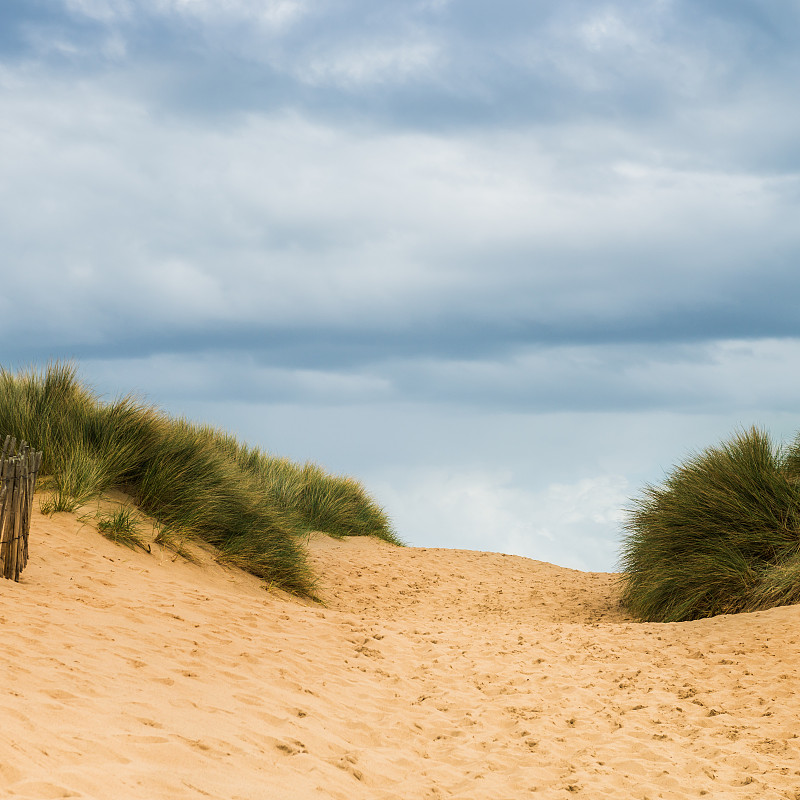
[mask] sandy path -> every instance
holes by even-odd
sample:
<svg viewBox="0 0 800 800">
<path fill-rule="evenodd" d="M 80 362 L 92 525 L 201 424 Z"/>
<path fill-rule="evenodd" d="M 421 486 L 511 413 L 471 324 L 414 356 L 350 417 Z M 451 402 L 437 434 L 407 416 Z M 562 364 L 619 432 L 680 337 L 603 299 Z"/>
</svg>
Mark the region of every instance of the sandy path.
<svg viewBox="0 0 800 800">
<path fill-rule="evenodd" d="M 19 583 L 0 581 L 0 796 L 38 798 L 222 798 L 229 800 L 280 798 L 684 798 L 800 798 L 800 700 L 795 693 L 800 661 L 800 606 L 670 626 L 631 623 L 617 607 L 613 576 L 575 572 L 520 558 L 476 552 L 398 548 L 364 539 L 339 542 L 320 535 L 310 541 L 311 558 L 325 576 L 326 608 L 265 591 L 256 578 L 213 564 L 192 565 L 156 551 L 151 556 L 117 547 L 66 515 L 34 519 L 30 562 Z"/>
</svg>

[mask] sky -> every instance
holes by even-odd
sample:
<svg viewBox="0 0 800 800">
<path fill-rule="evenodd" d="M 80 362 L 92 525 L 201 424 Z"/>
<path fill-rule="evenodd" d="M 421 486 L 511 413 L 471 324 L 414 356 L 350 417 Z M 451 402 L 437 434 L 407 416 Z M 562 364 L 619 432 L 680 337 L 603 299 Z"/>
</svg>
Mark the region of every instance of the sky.
<svg viewBox="0 0 800 800">
<path fill-rule="evenodd" d="M 171 413 L 220 426 L 271 452 L 356 476 L 390 514 L 401 537 L 412 545 L 502 551 L 587 570 L 615 570 L 626 509 L 646 483 L 658 483 L 682 459 L 754 424 L 789 442 L 800 429 L 800 102 L 800 4 L 794 0 L 483 0 L 2 0 L 0 18 L 0 365 L 11 370 L 68 358 L 107 400 L 131 392 Z"/>
</svg>

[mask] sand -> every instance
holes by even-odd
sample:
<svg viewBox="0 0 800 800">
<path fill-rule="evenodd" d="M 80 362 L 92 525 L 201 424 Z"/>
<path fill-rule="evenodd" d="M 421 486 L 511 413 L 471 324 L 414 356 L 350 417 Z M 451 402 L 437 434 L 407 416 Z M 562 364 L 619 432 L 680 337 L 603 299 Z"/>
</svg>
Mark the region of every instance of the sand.
<svg viewBox="0 0 800 800">
<path fill-rule="evenodd" d="M 151 555 L 111 544 L 67 513 L 47 519 L 36 514 L 31 530 L 31 560 L 19 583 L 0 580 L 0 798 L 223 798 L 229 800 L 332 798 L 464 798 L 800 798 L 800 694 L 796 693 L 800 655 L 800 606 L 679 624 L 636 624 L 620 611 L 614 575 L 577 572 L 522 558 L 477 552 L 393 547 L 367 538 L 338 541 L 317 534 L 309 542 L 311 557 L 323 578 L 324 608 L 268 590 L 254 577 L 217 565 L 209 552 L 192 565 L 154 547 Z"/>
</svg>

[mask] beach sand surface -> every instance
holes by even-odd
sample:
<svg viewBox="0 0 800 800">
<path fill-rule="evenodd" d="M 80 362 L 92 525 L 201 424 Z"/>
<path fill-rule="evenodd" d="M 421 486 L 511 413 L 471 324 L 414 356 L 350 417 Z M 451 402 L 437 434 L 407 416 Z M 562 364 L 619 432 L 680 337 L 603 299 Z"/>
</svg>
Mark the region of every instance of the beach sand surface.
<svg viewBox="0 0 800 800">
<path fill-rule="evenodd" d="M 469 551 L 395 547 L 373 539 L 337 540 L 314 534 L 308 546 L 325 605 L 299 601 L 246 574 L 217 564 L 211 552 L 195 547 L 198 563 L 190 563 L 154 545 L 150 554 L 117 546 L 69 513 L 47 518 L 34 513 L 29 562 L 18 583 L 0 580 L 0 798 L 293 800 L 334 797 L 338 800 L 642 798 L 800 799 L 800 606 L 677 624 L 638 624 L 619 607 L 616 575 L 574 571 L 519 557 Z"/>
</svg>

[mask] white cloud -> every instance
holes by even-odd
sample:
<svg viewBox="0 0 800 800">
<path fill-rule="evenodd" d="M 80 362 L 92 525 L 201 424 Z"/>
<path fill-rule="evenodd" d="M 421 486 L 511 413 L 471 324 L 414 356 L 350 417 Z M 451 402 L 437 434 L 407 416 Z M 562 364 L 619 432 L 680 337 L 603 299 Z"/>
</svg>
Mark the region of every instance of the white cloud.
<svg viewBox="0 0 800 800">
<path fill-rule="evenodd" d="M 302 82 L 317 86 L 331 85 L 349 89 L 384 84 L 399 84 L 423 76 L 429 77 L 440 56 L 440 49 L 433 41 L 426 39 L 414 41 L 352 42 L 339 49 L 313 57 L 296 71 Z"/>
<path fill-rule="evenodd" d="M 580 25 L 579 32 L 582 39 L 593 49 L 601 50 L 606 47 L 640 49 L 642 37 L 640 32 L 624 21 L 616 10 L 605 8 L 594 16 L 587 19 Z"/>
<path fill-rule="evenodd" d="M 519 479 L 509 473 L 463 472 L 454 467 L 450 472 L 424 470 L 401 484 L 376 484 L 376 494 L 389 510 L 401 533 L 417 546 L 493 550 L 551 562 L 579 569 L 613 569 L 623 508 L 627 504 L 630 488 L 625 478 L 618 475 L 606 475 L 583 479 L 573 484 L 551 484 L 541 487 L 522 488 Z"/>
<path fill-rule="evenodd" d="M 130 19 L 133 13 L 133 8 L 129 0 L 64 0 L 69 12 L 81 15 L 103 23 L 110 23 L 120 20 Z"/>
<path fill-rule="evenodd" d="M 234 319 L 314 320 L 406 323 L 447 309 L 489 320 L 500 314 L 544 323 L 593 317 L 601 321 L 662 311 L 691 288 L 698 306 L 719 295 L 719 284 L 742 275 L 764 276 L 764 241 L 778 254 L 797 247 L 800 236 L 789 220 L 784 181 L 752 176 L 693 172 L 616 159 L 593 188 L 575 179 L 579 168 L 558 161 L 550 143 L 537 143 L 536 132 L 428 135 L 345 128 L 313 122 L 296 114 L 254 115 L 226 128 L 202 128 L 187 120 L 154 118 L 144 106 L 92 84 L 71 85 L 15 76 L 3 102 L 3 183 L 16 191 L 1 198 L 3 239 L 25 253 L 27 278 L 15 277 L 19 282 L 48 280 L 70 294 L 61 276 L 75 263 L 91 266 L 103 277 L 88 296 L 69 294 L 75 303 L 115 302 L 115 288 L 137 284 L 125 276 L 183 262 L 220 289 L 212 316 Z M 196 280 L 187 274 L 186 302 L 196 311 Z M 124 297 L 144 303 L 147 294 Z"/>
<path fill-rule="evenodd" d="M 199 20 L 210 28 L 219 25 L 248 23 L 263 31 L 282 32 L 296 23 L 309 12 L 309 3 L 302 0 L 154 0 L 155 7 L 162 13 L 176 13 Z"/>
<path fill-rule="evenodd" d="M 150 297 L 152 315 L 164 318 L 172 317 L 176 322 L 194 324 L 198 318 L 211 322 L 221 319 L 230 319 L 230 314 L 225 301 L 224 275 L 214 274 L 180 258 L 167 258 L 161 261 L 143 264 L 140 268 L 119 276 L 119 290 L 129 296 Z"/>
</svg>

